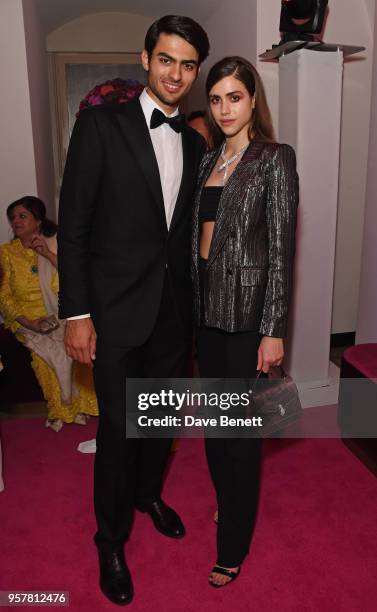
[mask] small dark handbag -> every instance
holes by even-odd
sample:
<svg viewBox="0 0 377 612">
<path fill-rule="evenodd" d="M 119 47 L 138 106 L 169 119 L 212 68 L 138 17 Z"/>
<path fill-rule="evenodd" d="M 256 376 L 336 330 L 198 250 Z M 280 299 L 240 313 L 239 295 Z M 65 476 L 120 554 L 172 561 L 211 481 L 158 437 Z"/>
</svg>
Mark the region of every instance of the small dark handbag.
<svg viewBox="0 0 377 612">
<path fill-rule="evenodd" d="M 49 315 L 51 316 L 47 316 L 40 320 L 40 333 L 46 335 L 59 328 L 59 322 L 55 316 L 53 315 Z"/>
<path fill-rule="evenodd" d="M 302 416 L 303 411 L 299 397 L 297 387 L 292 378 L 286 374 L 282 366 L 270 368 L 268 376 L 261 377 L 261 371 L 256 378 L 254 385 L 252 396 L 252 412 L 253 416 L 262 417 L 262 425 L 257 428 L 260 437 L 268 437 L 276 434 L 288 425 L 297 420 Z"/>
</svg>

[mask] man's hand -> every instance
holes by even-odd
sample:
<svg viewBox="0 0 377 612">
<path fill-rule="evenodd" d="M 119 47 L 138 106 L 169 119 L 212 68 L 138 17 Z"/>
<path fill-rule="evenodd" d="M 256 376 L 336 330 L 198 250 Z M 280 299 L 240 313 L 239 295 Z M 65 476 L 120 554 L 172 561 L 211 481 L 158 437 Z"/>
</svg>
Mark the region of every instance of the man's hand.
<svg viewBox="0 0 377 612">
<path fill-rule="evenodd" d="M 268 373 L 270 367 L 277 366 L 281 365 L 284 356 L 284 352 L 283 339 L 264 336 L 262 339 L 258 349 L 258 359 L 257 370 L 261 370 L 265 373 Z"/>
<path fill-rule="evenodd" d="M 66 353 L 74 360 L 78 361 L 92 367 L 92 362 L 95 358 L 96 344 L 96 334 L 92 319 L 90 317 L 82 319 L 70 320 L 66 321 L 65 340 Z"/>
</svg>

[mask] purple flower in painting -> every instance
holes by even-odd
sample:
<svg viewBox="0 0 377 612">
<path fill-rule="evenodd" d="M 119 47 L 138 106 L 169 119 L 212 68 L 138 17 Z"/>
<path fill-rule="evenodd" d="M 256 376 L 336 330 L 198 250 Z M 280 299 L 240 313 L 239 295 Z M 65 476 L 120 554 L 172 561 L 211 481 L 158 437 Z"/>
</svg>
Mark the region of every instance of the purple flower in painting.
<svg viewBox="0 0 377 612">
<path fill-rule="evenodd" d="M 97 95 L 91 95 L 88 99 L 88 101 L 89 105 L 93 106 L 95 105 L 99 105 L 103 103 L 103 99 L 101 96 Z"/>
</svg>

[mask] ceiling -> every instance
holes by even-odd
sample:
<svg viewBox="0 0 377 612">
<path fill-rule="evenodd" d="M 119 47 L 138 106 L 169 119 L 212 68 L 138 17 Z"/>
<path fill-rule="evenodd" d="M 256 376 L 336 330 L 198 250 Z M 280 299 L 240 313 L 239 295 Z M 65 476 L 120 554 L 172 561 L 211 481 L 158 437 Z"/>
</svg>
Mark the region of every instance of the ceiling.
<svg viewBox="0 0 377 612">
<path fill-rule="evenodd" d="M 212 13 L 219 4 L 219 0 L 33 0 L 38 8 L 41 20 L 47 34 L 64 24 L 74 19 L 87 14 L 103 12 L 112 12 L 116 11 L 132 13 L 148 16 L 157 17 L 166 14 L 178 14 L 187 15 L 197 19 L 197 20 L 204 19 Z"/>
</svg>

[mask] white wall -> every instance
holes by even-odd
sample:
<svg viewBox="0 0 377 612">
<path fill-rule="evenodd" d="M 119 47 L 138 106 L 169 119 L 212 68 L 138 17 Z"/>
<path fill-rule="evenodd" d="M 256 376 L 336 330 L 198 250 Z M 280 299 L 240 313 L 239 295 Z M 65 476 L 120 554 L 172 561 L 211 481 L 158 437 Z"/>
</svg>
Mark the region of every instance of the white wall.
<svg viewBox="0 0 377 612">
<path fill-rule="evenodd" d="M 52 143 L 49 95 L 48 87 L 47 56 L 45 46 L 45 37 L 34 2 L 30 0 L 23 0 L 24 23 L 27 60 L 32 124 L 36 173 L 38 196 L 45 202 L 50 218 L 56 218 L 55 204 L 54 181 L 53 150 Z"/>
<path fill-rule="evenodd" d="M 360 294 L 358 316 L 356 332 L 356 343 L 377 342 L 377 208 L 376 204 L 377 196 L 377 84 L 377 45 L 375 45 L 374 52 L 373 83 L 372 104 L 368 172 L 367 195 L 363 239 L 362 262 L 360 284 Z M 377 36 L 377 14 L 376 12 L 374 31 Z"/>
<path fill-rule="evenodd" d="M 338 215 L 333 310 L 332 333 L 338 333 L 356 330 L 361 258 L 362 238 L 365 204 L 368 152 L 373 55 L 373 29 L 367 8 L 373 3 L 353 0 L 332 0 L 333 18 L 329 17 L 326 29 L 326 39 L 330 41 L 366 46 L 366 51 L 345 62 L 340 166 Z"/>
<path fill-rule="evenodd" d="M 206 104 L 205 93 L 205 81 L 209 68 L 217 61 L 223 57 L 230 55 L 241 55 L 255 64 L 257 44 L 257 0 L 219 0 L 216 10 L 205 20 L 199 21 L 209 36 L 211 46 L 209 59 L 203 64 L 198 81 L 189 97 L 189 110 L 204 109 Z"/>
<path fill-rule="evenodd" d="M 0 56 L 0 80 L 2 84 L 1 93 L 0 126 L 1 139 L 0 154 L 0 243 L 7 241 L 11 236 L 6 219 L 5 211 L 8 203 L 25 194 L 36 195 L 37 191 L 29 89 L 22 4 L 22 0 L 0 0 L 0 39 L 2 43 L 2 52 Z"/>
<path fill-rule="evenodd" d="M 332 333 L 346 332 L 355 330 L 358 298 L 362 235 L 365 199 L 365 188 L 369 129 L 373 35 L 372 26 L 375 0 L 331 0 L 329 13 L 323 37 L 325 41 L 366 46 L 367 51 L 345 62 L 344 71 L 344 82 L 338 215 L 332 325 Z M 278 29 L 280 12 L 280 3 L 275 0 L 258 0 L 258 15 L 257 48 L 258 55 L 279 41 Z M 278 129 L 278 63 L 265 63 L 258 59 L 258 67 L 265 84 L 275 126 Z"/>
<path fill-rule="evenodd" d="M 230 3 L 229 0 L 223 0 L 218 3 L 217 8 L 202 25 L 206 30 L 210 40 L 211 48 L 210 66 L 224 56 L 233 55 L 238 55 L 243 56 L 253 62 L 255 62 L 257 38 L 256 40 L 257 26 L 257 4 L 256 0 L 234 0 Z"/>
<path fill-rule="evenodd" d="M 47 50 L 55 52 L 134 52 L 142 50 L 146 31 L 154 20 L 154 17 L 117 12 L 105 12 L 83 16 L 76 19 L 51 32 L 47 37 Z"/>
<path fill-rule="evenodd" d="M 259 55 L 269 49 L 280 40 L 279 27 L 281 3 L 274 0 L 257 0 L 257 37 L 256 66 L 263 80 L 272 116 L 276 136 L 278 135 L 279 123 L 279 89 L 278 66 L 278 62 L 266 62 L 259 59 Z"/>
</svg>

